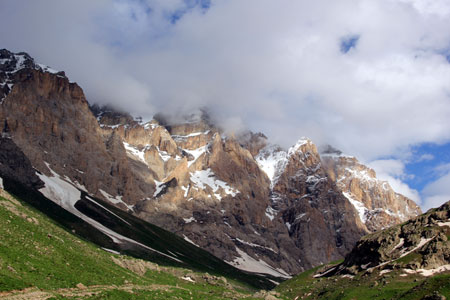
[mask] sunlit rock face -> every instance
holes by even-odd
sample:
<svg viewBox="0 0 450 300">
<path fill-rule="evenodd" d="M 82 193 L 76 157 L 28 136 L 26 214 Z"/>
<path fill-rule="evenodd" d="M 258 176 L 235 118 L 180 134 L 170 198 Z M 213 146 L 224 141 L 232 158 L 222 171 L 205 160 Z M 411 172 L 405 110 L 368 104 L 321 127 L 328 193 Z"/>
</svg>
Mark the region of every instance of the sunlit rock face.
<svg viewBox="0 0 450 300">
<path fill-rule="evenodd" d="M 312 141 L 302 137 L 292 148 L 286 150 L 271 144 L 263 134 L 249 132 L 237 135 L 225 133 L 203 111 L 172 122 L 158 115 L 147 123 L 109 107 L 89 106 L 81 88 L 62 73 L 36 63 L 26 54 L 15 54 L 5 50 L 0 50 L 0 129 L 12 139 L 39 172 L 50 176 L 52 172 L 79 189 L 109 202 L 141 218 L 170 230 L 232 264 L 246 270 L 282 276 L 287 276 L 319 264 L 340 258 L 347 254 L 362 235 L 400 222 L 419 213 L 420 209 L 410 200 L 394 192 L 387 183 L 376 180 L 374 172 L 353 158 L 330 152 L 320 154 Z"/>
<path fill-rule="evenodd" d="M 322 158 L 323 164 L 329 178 L 333 180 L 339 189 L 343 194 L 355 208 L 358 212 L 360 219 L 365 225 L 367 229 L 371 232 L 386 228 L 395 224 L 403 222 L 421 213 L 420 208 L 411 200 L 402 195 L 395 192 L 386 181 L 377 180 L 374 170 L 360 163 L 355 157 L 343 155 L 338 152 L 328 152 L 322 154 Z"/>
</svg>

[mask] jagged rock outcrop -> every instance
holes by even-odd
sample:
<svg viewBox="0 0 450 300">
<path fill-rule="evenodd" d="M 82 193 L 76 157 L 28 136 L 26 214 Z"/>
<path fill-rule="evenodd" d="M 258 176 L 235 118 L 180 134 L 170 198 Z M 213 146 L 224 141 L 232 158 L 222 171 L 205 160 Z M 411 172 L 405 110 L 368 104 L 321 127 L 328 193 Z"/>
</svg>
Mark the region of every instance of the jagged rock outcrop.
<svg viewBox="0 0 450 300">
<path fill-rule="evenodd" d="M 191 115 L 181 121 L 173 121 L 161 115 L 146 123 L 108 107 L 89 106 L 80 87 L 70 82 L 64 74 L 35 63 L 27 54 L 0 50 L 0 85 L 3 97 L 0 107 L 0 129 L 8 131 L 12 141 L 21 149 L 35 169 L 48 176 L 55 176 L 92 195 L 106 200 L 146 220 L 170 230 L 232 264 L 246 270 L 280 276 L 287 276 L 319 264 L 343 257 L 363 234 L 404 220 L 420 211 L 414 203 L 388 189 L 376 180 L 373 173 L 354 159 L 322 157 L 309 139 L 302 139 L 287 151 L 269 143 L 264 135 L 248 132 L 240 135 L 226 134 L 203 112 Z M 359 172 L 369 172 L 370 183 L 352 176 Z M 361 218 L 359 207 L 354 201 L 362 202 L 368 213 Z"/>
<path fill-rule="evenodd" d="M 353 249 L 346 257 L 343 263 L 323 273 L 324 276 L 330 276 L 336 274 L 355 274 L 359 272 L 371 271 L 375 268 L 389 270 L 403 268 L 406 273 L 421 273 L 425 276 L 445 271 L 450 271 L 450 242 L 448 238 L 450 234 L 450 201 L 435 209 L 433 209 L 424 214 L 410 220 L 402 224 L 394 226 L 385 230 L 374 233 L 361 238 Z"/>
<path fill-rule="evenodd" d="M 354 207 L 358 212 L 361 222 L 364 223 L 368 231 L 373 232 L 399 223 L 407 220 L 421 213 L 420 208 L 411 200 L 402 195 L 395 192 L 391 187 L 388 182 L 376 179 L 376 174 L 374 170 L 360 163 L 355 157 L 344 155 L 337 150 L 331 151 L 328 147 L 328 151 L 324 151 L 321 155 L 323 165 L 328 177 L 335 182 L 338 188 Z"/>
</svg>

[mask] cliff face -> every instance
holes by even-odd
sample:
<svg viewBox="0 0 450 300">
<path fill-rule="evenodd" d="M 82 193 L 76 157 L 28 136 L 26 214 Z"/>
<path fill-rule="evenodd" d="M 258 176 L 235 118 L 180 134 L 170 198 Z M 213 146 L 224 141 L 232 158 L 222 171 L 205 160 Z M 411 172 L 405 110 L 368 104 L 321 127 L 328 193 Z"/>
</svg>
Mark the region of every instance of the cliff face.
<svg viewBox="0 0 450 300">
<path fill-rule="evenodd" d="M 139 217 L 170 230 L 232 264 L 242 269 L 279 276 L 286 276 L 321 263 L 343 257 L 363 234 L 404 220 L 420 211 L 413 202 L 393 192 L 387 184 L 377 181 L 373 172 L 352 158 L 321 156 L 310 139 L 302 139 L 287 151 L 268 143 L 267 138 L 261 134 L 226 135 L 203 114 L 191 117 L 180 123 L 170 123 L 159 117 L 146 123 L 108 108 L 89 107 L 81 88 L 67 79 L 64 74 L 37 64 L 27 54 L 14 54 L 5 50 L 0 50 L 0 85 L 3 97 L 0 107 L 0 126 L 28 158 L 35 169 L 46 175 L 56 173 L 67 182 L 91 195 L 102 198 Z"/>
<path fill-rule="evenodd" d="M 25 54 L 14 54 L 10 53 L 10 61 L 16 61 L 17 65 L 8 75 L 11 89 L 2 101 L 0 108 L 1 127 L 2 131 L 9 131 L 14 141 L 22 150 L 30 160 L 35 168 L 45 174 L 50 175 L 48 165 L 59 174 L 63 174 L 76 184 L 98 196 L 103 197 L 105 193 L 126 197 L 129 204 L 134 204 L 150 191 L 141 177 L 132 172 L 120 137 L 114 132 L 108 133 L 101 130 L 98 125 L 97 121 L 90 111 L 89 107 L 82 90 L 76 83 L 72 83 L 61 73 L 49 72 L 45 67 L 35 64 L 33 60 Z"/>
<path fill-rule="evenodd" d="M 335 181 L 338 188 L 358 212 L 360 220 L 366 227 L 368 231 L 373 232 L 405 221 L 421 213 L 420 209 L 413 201 L 394 191 L 386 181 L 381 181 L 376 178 L 375 171 L 363 165 L 354 157 L 328 153 L 322 155 L 323 164 L 328 176 L 331 180 Z"/>
</svg>

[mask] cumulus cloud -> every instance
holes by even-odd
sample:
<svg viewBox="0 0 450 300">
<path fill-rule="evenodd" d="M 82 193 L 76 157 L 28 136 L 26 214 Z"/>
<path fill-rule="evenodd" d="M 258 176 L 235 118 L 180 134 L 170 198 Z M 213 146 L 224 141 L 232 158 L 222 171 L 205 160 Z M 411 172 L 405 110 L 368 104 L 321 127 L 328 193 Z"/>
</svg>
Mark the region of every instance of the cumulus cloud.
<svg viewBox="0 0 450 300">
<path fill-rule="evenodd" d="M 419 192 L 417 190 L 413 189 L 403 182 L 406 178 L 412 176 L 405 173 L 405 166 L 403 162 L 399 160 L 389 159 L 387 160 L 377 160 L 370 163 L 369 166 L 374 169 L 379 179 L 387 181 L 394 190 L 399 193 L 413 200 L 420 206 L 422 202 Z"/>
<path fill-rule="evenodd" d="M 245 126 L 265 133 L 274 141 L 289 147 L 299 136 L 307 136 L 317 143 L 327 143 L 367 161 L 390 156 L 398 157 L 411 146 L 426 142 L 448 142 L 450 138 L 450 63 L 450 2 L 446 0 L 382 0 L 378 1 L 356 0 L 279 1 L 263 0 L 253 1 L 225 0 L 80 0 L 75 2 L 54 0 L 34 1 L 2 0 L 0 4 L 0 45 L 15 51 L 27 51 L 41 62 L 66 71 L 72 80 L 79 82 L 91 102 L 110 103 L 147 118 L 160 111 L 180 113 L 201 107 L 208 107 L 219 121 L 233 129 Z"/>
</svg>

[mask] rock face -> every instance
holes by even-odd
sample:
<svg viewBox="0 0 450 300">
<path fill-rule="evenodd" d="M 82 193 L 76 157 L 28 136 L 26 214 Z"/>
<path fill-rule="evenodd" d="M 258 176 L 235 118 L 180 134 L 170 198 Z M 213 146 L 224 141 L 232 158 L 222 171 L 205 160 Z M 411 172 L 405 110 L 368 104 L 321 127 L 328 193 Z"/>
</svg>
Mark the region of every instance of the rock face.
<svg viewBox="0 0 450 300">
<path fill-rule="evenodd" d="M 370 233 L 405 221 L 421 213 L 420 209 L 413 201 L 394 191 L 390 186 L 388 182 L 377 180 L 375 171 L 361 164 L 355 157 L 343 155 L 338 151 L 329 148 L 321 154 L 323 165 L 328 177 L 335 182 L 338 188 L 358 212 L 360 219 Z"/>
<path fill-rule="evenodd" d="M 8 66 L 7 72 L 1 72 L 3 77 L 7 76 L 11 89 L 2 101 L 0 109 L 0 130 L 9 131 L 13 140 L 26 155 L 36 169 L 47 175 L 51 174 L 48 165 L 59 174 L 63 174 L 79 186 L 102 198 L 105 194 L 120 195 L 127 198 L 127 203 L 134 203 L 151 191 L 142 178 L 131 170 L 121 139 L 115 132 L 105 132 L 100 129 L 97 121 L 90 111 L 89 106 L 80 87 L 76 83 L 71 83 L 62 73 L 54 71 L 50 72 L 47 67 L 36 64 L 27 54 L 7 54 L 3 49 L 1 55 L 4 65 L 0 65 L 0 70 L 4 70 Z M 15 69 L 10 68 L 15 63 Z"/>
<path fill-rule="evenodd" d="M 440 208 L 434 209 L 407 222 L 373 234 L 363 237 L 346 257 L 344 262 L 333 269 L 329 270 L 326 275 L 339 274 L 354 274 L 364 271 L 369 270 L 369 272 L 375 268 L 390 270 L 397 268 L 404 268 L 406 273 L 421 273 L 425 276 L 444 271 L 450 271 L 450 241 L 447 239 L 450 234 L 450 201 L 441 206 Z"/>
<path fill-rule="evenodd" d="M 0 50 L 0 84 L 2 101 L 0 107 L 0 127 L 23 152 L 36 170 L 47 175 L 56 173 L 67 182 L 91 195 L 102 198 L 131 213 L 177 234 L 241 269 L 285 277 L 316 265 L 344 257 L 362 235 L 405 220 L 419 213 L 420 209 L 411 201 L 393 191 L 387 183 L 378 181 L 373 171 L 362 165 L 354 158 L 319 153 L 311 141 L 303 138 L 287 151 L 269 143 L 263 134 L 246 133 L 238 136 L 227 135 L 211 121 L 205 113 L 189 116 L 181 122 L 171 122 L 160 116 L 146 123 L 111 108 L 89 107 L 81 88 L 67 79 L 63 73 L 54 71 L 45 66 L 37 64 L 25 53 L 14 54 L 6 50 Z"/>
</svg>

